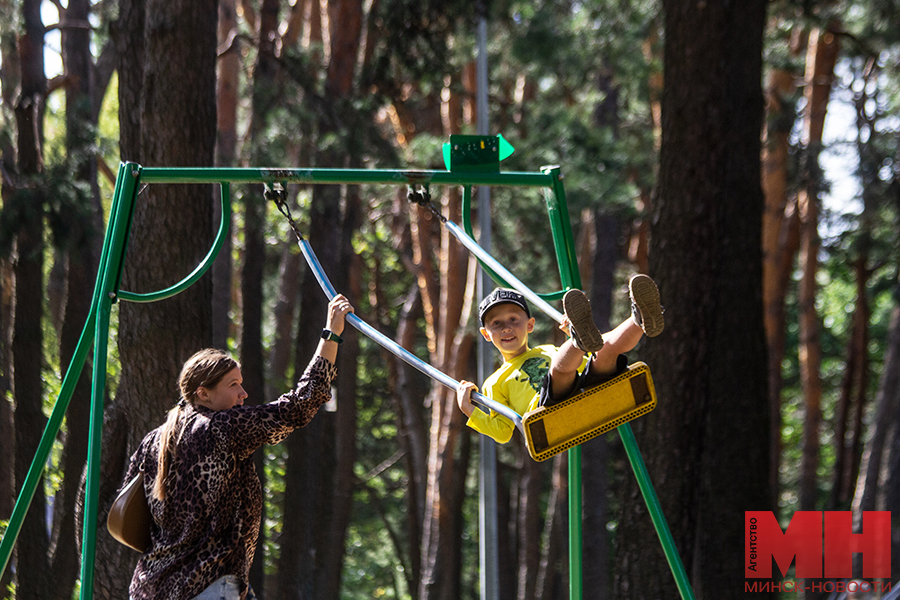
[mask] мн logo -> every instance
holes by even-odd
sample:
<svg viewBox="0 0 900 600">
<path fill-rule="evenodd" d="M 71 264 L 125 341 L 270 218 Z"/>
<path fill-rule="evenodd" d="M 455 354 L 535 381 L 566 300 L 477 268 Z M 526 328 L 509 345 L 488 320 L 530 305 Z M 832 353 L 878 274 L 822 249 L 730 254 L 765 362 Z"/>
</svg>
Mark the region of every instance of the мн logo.
<svg viewBox="0 0 900 600">
<path fill-rule="evenodd" d="M 861 533 L 853 533 L 851 511 L 796 511 L 787 529 L 782 531 L 772 511 L 746 511 L 745 516 L 745 578 L 771 578 L 773 558 L 784 577 L 795 558 L 795 577 L 807 579 L 834 578 L 852 578 L 852 556 L 854 552 L 862 553 L 863 578 L 890 578 L 891 552 L 890 525 L 891 511 L 867 511 L 863 513 Z"/>
</svg>

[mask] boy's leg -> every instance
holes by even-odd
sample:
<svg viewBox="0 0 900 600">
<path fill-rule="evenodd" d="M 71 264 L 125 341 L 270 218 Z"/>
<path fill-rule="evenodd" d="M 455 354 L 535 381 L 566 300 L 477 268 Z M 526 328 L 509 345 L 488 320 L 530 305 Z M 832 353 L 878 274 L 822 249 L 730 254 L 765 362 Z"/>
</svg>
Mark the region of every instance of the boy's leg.
<svg viewBox="0 0 900 600">
<path fill-rule="evenodd" d="M 615 374 L 618 369 L 618 355 L 627 353 L 635 347 L 645 333 L 633 319 L 629 317 L 613 330 L 604 334 L 605 344 L 599 351 L 595 353 L 590 364 L 590 371 L 595 374 L 606 376 Z"/>
<path fill-rule="evenodd" d="M 567 291 L 563 299 L 563 306 L 570 325 L 570 334 L 576 347 L 585 353 L 598 351 L 603 347 L 604 338 L 594 322 L 590 304 L 585 294 L 581 290 L 574 289 Z"/>
<path fill-rule="evenodd" d="M 596 353 L 590 366 L 591 372 L 600 375 L 611 375 L 616 372 L 618 355 L 627 353 L 635 347 L 643 335 L 654 337 L 660 334 L 664 327 L 663 312 L 657 287 L 651 278 L 645 275 L 640 274 L 632 277 L 629 283 L 629 293 L 632 305 L 632 317 L 627 319 L 612 331 L 604 334 L 605 346 Z"/>
<path fill-rule="evenodd" d="M 663 310 L 660 301 L 659 291 L 654 281 L 646 275 L 639 274 L 632 277 L 629 282 L 629 294 L 631 299 L 633 319 L 643 330 L 648 337 L 654 337 L 660 334 L 664 328 Z"/>
<path fill-rule="evenodd" d="M 551 361 L 550 368 L 550 385 L 551 399 L 557 401 L 569 395 L 572 391 L 578 374 L 578 369 L 584 360 L 584 353 L 574 345 L 573 340 L 569 339 L 561 345 Z"/>
</svg>

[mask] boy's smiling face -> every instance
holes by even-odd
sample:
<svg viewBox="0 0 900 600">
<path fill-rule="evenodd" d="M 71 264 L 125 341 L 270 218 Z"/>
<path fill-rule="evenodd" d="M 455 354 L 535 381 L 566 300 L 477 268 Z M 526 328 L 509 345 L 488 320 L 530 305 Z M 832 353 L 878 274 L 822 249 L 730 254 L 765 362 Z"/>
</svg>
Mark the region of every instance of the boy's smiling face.
<svg viewBox="0 0 900 600">
<path fill-rule="evenodd" d="M 504 303 L 492 307 L 484 316 L 484 325 L 480 330 L 485 340 L 489 341 L 499 350 L 505 361 L 509 361 L 522 354 L 528 350 L 528 334 L 533 331 L 535 319 L 529 317 L 521 307 L 511 303 Z"/>
</svg>

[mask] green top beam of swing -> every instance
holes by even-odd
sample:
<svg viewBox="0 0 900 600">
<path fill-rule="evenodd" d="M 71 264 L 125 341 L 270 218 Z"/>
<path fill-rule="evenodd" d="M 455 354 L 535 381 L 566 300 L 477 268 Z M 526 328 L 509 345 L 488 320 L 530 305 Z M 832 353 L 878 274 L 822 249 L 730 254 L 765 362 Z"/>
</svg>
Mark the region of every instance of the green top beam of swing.
<svg viewBox="0 0 900 600">
<path fill-rule="evenodd" d="M 135 171 L 140 173 L 141 183 L 264 183 L 331 184 L 416 184 L 501 186 L 514 187 L 551 187 L 554 175 L 548 170 L 544 172 L 501 172 L 497 173 L 421 170 L 353 169 L 309 168 L 256 168 L 142 167 L 134 164 Z"/>
</svg>

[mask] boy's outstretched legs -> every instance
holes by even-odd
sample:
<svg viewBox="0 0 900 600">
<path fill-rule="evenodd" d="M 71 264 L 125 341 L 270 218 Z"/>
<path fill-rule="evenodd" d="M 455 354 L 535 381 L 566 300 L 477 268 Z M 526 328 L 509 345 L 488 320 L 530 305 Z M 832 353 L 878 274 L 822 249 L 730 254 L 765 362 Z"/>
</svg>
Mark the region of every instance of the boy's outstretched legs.
<svg viewBox="0 0 900 600">
<path fill-rule="evenodd" d="M 557 399 L 565 397 L 572 391 L 584 354 L 592 352 L 589 369 L 593 375 L 608 376 L 615 375 L 619 367 L 617 357 L 632 350 L 645 334 L 650 338 L 660 334 L 664 328 L 663 311 L 657 286 L 649 276 L 639 274 L 632 277 L 628 284 L 632 307 L 632 315 L 610 332 L 602 335 L 593 320 L 589 302 L 581 290 L 571 290 L 566 293 L 563 302 L 571 336 L 559 349 L 550 366 L 552 398 Z"/>
<path fill-rule="evenodd" d="M 602 349 L 595 353 L 590 368 L 593 373 L 604 376 L 616 374 L 617 368 L 618 355 L 631 351 L 645 334 L 649 337 L 654 337 L 660 334 L 664 328 L 663 311 L 657 286 L 651 278 L 645 275 L 640 274 L 632 277 L 629 282 L 629 294 L 632 305 L 632 317 L 625 320 L 612 331 L 603 335 L 605 343 Z"/>
</svg>

